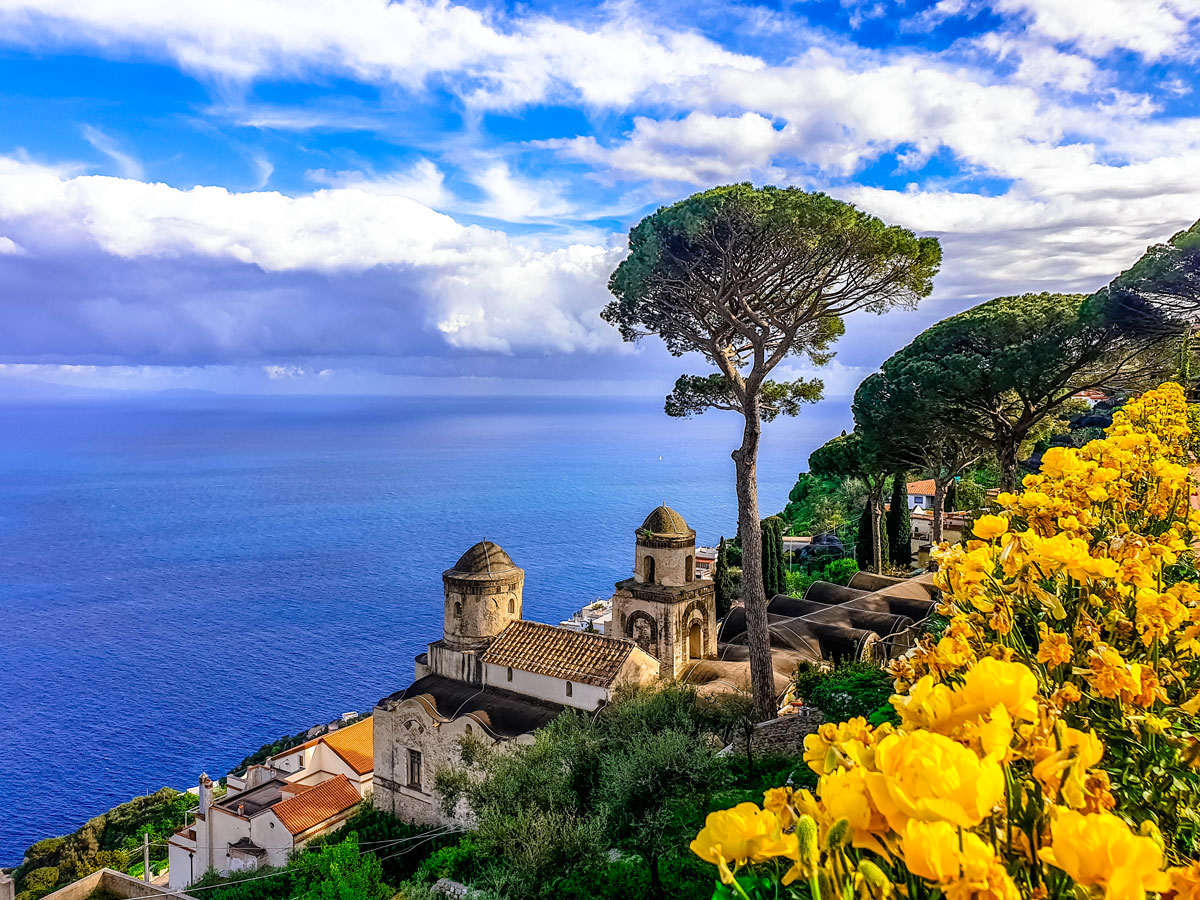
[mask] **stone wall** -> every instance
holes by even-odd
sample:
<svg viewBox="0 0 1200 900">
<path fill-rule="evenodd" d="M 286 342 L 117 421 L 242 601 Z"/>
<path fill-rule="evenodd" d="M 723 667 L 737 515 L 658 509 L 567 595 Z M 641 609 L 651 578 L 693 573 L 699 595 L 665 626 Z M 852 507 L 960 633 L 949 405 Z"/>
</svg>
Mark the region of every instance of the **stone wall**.
<svg viewBox="0 0 1200 900">
<path fill-rule="evenodd" d="M 147 883 L 120 872 L 108 868 L 104 868 L 45 896 L 44 900 L 85 900 L 95 894 L 102 893 L 118 898 L 128 898 L 161 897 L 165 900 L 196 900 L 189 895 L 160 886 Z"/>
<path fill-rule="evenodd" d="M 818 708 L 805 706 L 792 713 L 757 724 L 750 739 L 752 752 L 758 754 L 801 755 L 805 737 L 815 732 L 826 719 Z M 740 735 L 722 751 L 722 755 L 746 752 L 745 738 Z"/>
<path fill-rule="evenodd" d="M 434 788 L 437 770 L 460 762 L 460 739 L 468 733 L 494 743 L 484 734 L 478 722 L 472 723 L 468 716 L 436 725 L 419 700 L 412 699 L 400 702 L 394 709 L 375 708 L 373 805 L 410 823 L 437 825 L 460 822 L 465 812 L 461 810 L 451 817 L 444 814 Z M 421 752 L 421 778 L 419 784 L 409 783 L 409 749 Z"/>
</svg>

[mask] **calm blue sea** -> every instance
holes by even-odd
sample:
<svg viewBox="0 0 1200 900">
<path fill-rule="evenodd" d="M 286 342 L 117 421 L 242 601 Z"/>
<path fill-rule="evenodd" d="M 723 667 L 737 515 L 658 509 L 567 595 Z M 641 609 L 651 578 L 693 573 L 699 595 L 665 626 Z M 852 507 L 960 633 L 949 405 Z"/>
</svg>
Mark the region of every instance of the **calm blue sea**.
<svg viewBox="0 0 1200 900">
<path fill-rule="evenodd" d="M 731 451 L 738 439 L 738 418 L 721 412 L 689 421 L 667 419 L 659 401 L 576 399 L 163 398 L 0 405 L 0 864 L 15 865 L 30 842 L 69 831 L 117 803 L 161 786 L 192 786 L 202 769 L 217 777 L 261 744 L 372 703 L 411 681 L 413 656 L 441 631 L 441 571 L 480 538 L 498 541 L 526 571 L 526 616 L 554 623 L 610 590 L 632 567 L 633 530 L 652 507 L 665 501 L 685 515 L 705 544 L 735 530 Z M 779 510 L 810 450 L 850 423 L 846 404 L 829 402 L 768 426 L 761 460 L 760 497 L 764 513 Z"/>
</svg>

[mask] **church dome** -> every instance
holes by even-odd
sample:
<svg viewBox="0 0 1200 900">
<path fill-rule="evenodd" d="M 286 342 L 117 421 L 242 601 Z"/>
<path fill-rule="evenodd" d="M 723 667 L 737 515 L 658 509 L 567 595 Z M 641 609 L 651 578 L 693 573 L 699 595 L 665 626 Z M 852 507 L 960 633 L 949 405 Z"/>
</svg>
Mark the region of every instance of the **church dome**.
<svg viewBox="0 0 1200 900">
<path fill-rule="evenodd" d="M 680 514 L 668 506 L 660 505 L 649 514 L 642 525 L 640 531 L 658 538 L 687 538 L 694 534 Z"/>
<path fill-rule="evenodd" d="M 507 572 L 517 568 L 510 556 L 497 544 L 485 540 L 474 545 L 461 556 L 452 571 L 459 574 L 472 575 L 486 575 Z"/>
</svg>

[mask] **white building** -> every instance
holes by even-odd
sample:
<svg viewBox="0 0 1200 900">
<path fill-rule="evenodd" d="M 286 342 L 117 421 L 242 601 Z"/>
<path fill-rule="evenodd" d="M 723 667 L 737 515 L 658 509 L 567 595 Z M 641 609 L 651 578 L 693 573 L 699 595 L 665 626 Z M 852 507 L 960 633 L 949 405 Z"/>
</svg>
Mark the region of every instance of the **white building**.
<svg viewBox="0 0 1200 900">
<path fill-rule="evenodd" d="M 935 500 L 935 482 L 932 478 L 907 483 L 907 501 L 910 511 L 918 507 L 927 510 L 931 510 Z"/>
<path fill-rule="evenodd" d="M 181 891 L 211 870 L 226 875 L 241 870 L 284 865 L 290 854 L 311 840 L 334 829 L 350 816 L 371 788 L 373 777 L 373 723 L 368 719 L 322 736 L 270 758 L 267 765 L 251 766 L 244 774 L 227 778 L 228 793 L 218 801 L 213 795 L 213 783 L 207 775 L 201 775 L 198 792 L 200 803 L 193 822 L 173 835 L 168 843 L 170 889 Z"/>
</svg>

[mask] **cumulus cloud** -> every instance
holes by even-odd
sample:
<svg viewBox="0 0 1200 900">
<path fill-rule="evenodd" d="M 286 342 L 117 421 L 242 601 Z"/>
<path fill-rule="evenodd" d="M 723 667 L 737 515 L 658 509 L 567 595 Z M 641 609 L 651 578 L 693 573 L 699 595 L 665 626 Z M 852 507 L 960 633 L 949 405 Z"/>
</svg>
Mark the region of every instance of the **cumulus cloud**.
<svg viewBox="0 0 1200 900">
<path fill-rule="evenodd" d="M 28 251 L 0 267 L 0 301 L 9 305 L 0 356 L 11 360 L 86 357 L 105 360 L 195 364 L 291 355 L 402 355 L 429 352 L 431 342 L 447 351 L 507 354 L 585 353 L 615 346 L 618 337 L 596 314 L 608 297 L 603 284 L 620 251 L 607 246 L 543 247 L 476 226 L 463 225 L 408 198 L 347 188 L 323 190 L 294 199 L 275 192 L 236 193 L 210 186 L 183 190 L 121 178 L 67 175 L 12 159 L 0 159 L 0 228 Z"/>
<path fill-rule="evenodd" d="M 453 74 L 453 88 L 474 106 L 508 109 L 562 94 L 592 106 L 624 105 L 654 86 L 666 86 L 703 75 L 714 66 L 756 67 L 758 60 L 730 52 L 705 37 L 685 31 L 654 31 L 631 17 L 615 15 L 588 29 L 538 14 L 510 20 L 460 5 L 422 0 L 345 0 L 337 4 L 298 4 L 284 0 L 219 0 L 207 3 L 161 3 L 154 0 L 113 0 L 100 4 L 80 4 L 67 0 L 2 0 L 0 14 L 4 41 L 37 47 L 82 45 L 105 48 L 124 44 L 175 62 L 187 71 L 227 81 L 244 81 L 314 69 L 418 91 L 432 79 Z"/>
</svg>

